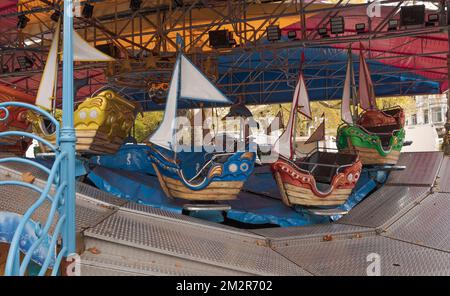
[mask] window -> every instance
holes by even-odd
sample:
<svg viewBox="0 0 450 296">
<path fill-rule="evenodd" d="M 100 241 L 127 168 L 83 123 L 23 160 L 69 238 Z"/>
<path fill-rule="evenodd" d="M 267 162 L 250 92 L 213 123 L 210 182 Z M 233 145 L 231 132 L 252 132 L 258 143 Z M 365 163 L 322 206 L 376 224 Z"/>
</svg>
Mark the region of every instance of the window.
<svg viewBox="0 0 450 296">
<path fill-rule="evenodd" d="M 427 109 L 426 108 L 423 112 L 423 122 L 424 124 L 428 124 L 429 122 L 429 110 Z"/>
<path fill-rule="evenodd" d="M 412 115 L 411 116 L 411 125 L 416 125 L 417 123 L 417 116 L 418 115 L 414 114 Z"/>
<path fill-rule="evenodd" d="M 440 107 L 434 107 L 436 108 L 432 108 L 432 119 L 433 123 L 438 123 L 443 121 L 442 111 Z"/>
</svg>

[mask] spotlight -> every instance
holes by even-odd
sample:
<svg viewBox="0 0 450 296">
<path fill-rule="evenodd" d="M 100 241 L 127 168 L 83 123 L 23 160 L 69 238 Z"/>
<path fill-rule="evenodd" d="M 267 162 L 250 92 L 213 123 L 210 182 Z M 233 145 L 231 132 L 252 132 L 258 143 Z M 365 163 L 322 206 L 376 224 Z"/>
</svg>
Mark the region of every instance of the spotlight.
<svg viewBox="0 0 450 296">
<path fill-rule="evenodd" d="M 365 23 L 357 23 L 359 24 L 355 24 L 355 29 L 358 34 L 365 33 Z"/>
<path fill-rule="evenodd" d="M 277 41 L 281 39 L 281 31 L 279 27 L 280 26 L 275 25 L 271 25 L 267 27 L 266 32 L 268 41 Z"/>
<path fill-rule="evenodd" d="M 431 22 L 438 22 L 439 20 L 439 15 L 437 14 L 429 14 L 428 17 L 428 21 Z"/>
<path fill-rule="evenodd" d="M 131 0 L 130 3 L 130 8 L 132 11 L 136 11 L 140 9 L 141 8 L 142 0 Z"/>
<path fill-rule="evenodd" d="M 415 26 L 420 26 L 424 24 L 425 22 L 425 6 L 423 5 L 414 5 L 410 6 L 402 6 L 400 9 L 400 27 Z"/>
<path fill-rule="evenodd" d="M 85 3 L 82 11 L 82 15 L 83 17 L 88 19 L 92 18 L 94 9 L 94 6 L 88 3 Z"/>
<path fill-rule="evenodd" d="M 397 30 L 398 26 L 398 20 L 396 19 L 390 19 L 388 22 L 388 29 L 386 30 L 390 31 L 394 31 Z"/>
<path fill-rule="evenodd" d="M 289 39 L 293 40 L 294 39 L 298 36 L 297 35 L 296 31 L 288 31 L 287 35 Z"/>
<path fill-rule="evenodd" d="M 439 15 L 437 14 L 429 14 L 428 16 L 428 20 L 425 25 L 428 26 L 435 26 L 435 24 L 439 22 Z"/>
<path fill-rule="evenodd" d="M 345 30 L 344 18 L 341 16 L 337 16 L 339 17 L 334 17 L 330 19 L 331 33 L 334 34 L 343 34 Z"/>
<path fill-rule="evenodd" d="M 51 20 L 55 21 L 53 22 L 58 22 L 58 21 L 60 17 L 60 11 L 56 10 L 55 10 L 53 14 L 50 16 Z"/>
<path fill-rule="evenodd" d="M 318 34 L 323 38 L 329 37 L 326 26 L 318 29 Z"/>
<path fill-rule="evenodd" d="M 17 27 L 19 29 L 24 29 L 30 20 L 30 19 L 23 14 L 21 14 L 18 16 L 18 20 Z"/>
<path fill-rule="evenodd" d="M 209 45 L 213 48 L 225 48 L 230 47 L 233 38 L 231 33 L 227 30 L 213 30 L 215 31 L 210 31 L 208 32 L 209 36 Z"/>
</svg>

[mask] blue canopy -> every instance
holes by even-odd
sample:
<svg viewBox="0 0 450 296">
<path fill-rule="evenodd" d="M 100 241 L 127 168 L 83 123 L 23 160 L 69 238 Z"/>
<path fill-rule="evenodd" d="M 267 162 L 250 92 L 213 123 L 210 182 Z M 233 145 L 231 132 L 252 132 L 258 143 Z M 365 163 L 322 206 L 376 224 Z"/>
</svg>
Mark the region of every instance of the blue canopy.
<svg viewBox="0 0 450 296">
<path fill-rule="evenodd" d="M 301 63 L 301 55 L 304 51 L 305 60 L 303 68 L 309 95 L 311 101 L 340 99 L 342 95 L 342 87 L 345 77 L 346 65 L 348 58 L 346 50 L 329 47 L 320 47 L 316 48 L 306 48 L 286 49 L 275 51 L 265 51 L 223 55 L 218 58 L 218 65 L 219 77 L 217 81 L 218 87 L 232 100 L 236 102 L 243 98 L 247 105 L 285 103 L 291 101 Z M 408 72 L 403 69 L 384 64 L 378 61 L 369 60 L 368 65 L 372 75 L 376 97 L 389 96 L 429 94 L 440 94 L 440 83 L 423 76 Z M 129 89 L 125 91 L 128 96 L 141 103 L 144 110 L 160 110 L 164 109 L 164 104 L 157 104 L 151 101 L 147 93 L 137 90 Z M 187 101 L 181 101 L 178 108 L 210 107 L 207 103 Z M 353 60 L 356 82 L 358 85 L 359 57 L 354 55 Z"/>
</svg>

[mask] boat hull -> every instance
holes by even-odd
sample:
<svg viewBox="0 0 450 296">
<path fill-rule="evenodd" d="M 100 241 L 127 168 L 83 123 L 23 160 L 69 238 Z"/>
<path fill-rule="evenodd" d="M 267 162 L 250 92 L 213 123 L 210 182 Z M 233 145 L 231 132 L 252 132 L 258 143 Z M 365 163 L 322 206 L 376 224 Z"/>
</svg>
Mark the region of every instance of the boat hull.
<svg viewBox="0 0 450 296">
<path fill-rule="evenodd" d="M 300 169 L 285 159 L 280 159 L 270 166 L 271 168 L 283 201 L 288 206 L 298 205 L 305 206 L 338 206 L 344 204 L 347 200 L 356 184 L 361 173 L 362 163 L 358 160 L 338 173 L 334 175 L 327 191 L 323 191 L 319 190 L 314 175 L 307 171 Z"/>
<path fill-rule="evenodd" d="M 196 201 L 204 201 L 227 200 L 232 200 L 236 199 L 238 195 L 244 184 L 244 181 L 212 181 L 206 188 L 199 190 L 193 190 L 188 188 L 179 180 L 164 176 L 159 177 L 160 183 L 166 195 L 171 197 Z M 158 175 L 160 173 L 157 171 Z"/>
<path fill-rule="evenodd" d="M 393 165 L 397 163 L 400 155 L 400 151 L 393 150 L 389 153 L 385 155 L 380 155 L 376 149 L 371 148 L 361 147 L 355 146 L 349 143 L 349 148 L 339 150 L 343 153 L 354 153 L 355 150 L 358 153 L 362 163 L 365 165 Z"/>
<path fill-rule="evenodd" d="M 87 99 L 77 107 L 74 113 L 74 126 L 76 133 L 76 150 L 78 153 L 99 155 L 104 154 L 115 154 L 123 143 L 125 138 L 129 135 L 136 116 L 137 105 L 121 97 L 113 91 L 106 90 L 93 97 Z M 32 122 L 33 132 L 54 144 L 56 140 L 55 134 L 44 131 L 41 117 L 31 112 L 28 115 L 28 120 Z M 50 152 L 45 145 L 39 145 L 44 152 Z M 57 114 L 56 118 L 61 122 L 61 116 Z"/>
<path fill-rule="evenodd" d="M 210 201 L 231 200 L 236 199 L 245 182 L 253 171 L 255 158 L 255 153 L 251 152 L 237 152 L 229 157 L 224 163 L 213 163 L 204 170 L 204 178 L 200 177 L 194 181 L 185 179 L 181 169 L 176 161 L 170 157 L 162 153 L 157 148 L 153 147 L 150 154 L 152 161 L 152 165 L 157 176 L 162 189 L 167 197 L 196 201 Z"/>
<path fill-rule="evenodd" d="M 337 134 L 337 147 L 341 153 L 353 153 L 357 152 L 360 156 L 363 165 L 374 165 L 379 164 L 383 165 L 387 164 L 391 165 L 395 165 L 399 158 L 401 149 L 403 145 L 405 137 L 405 132 L 403 128 L 397 131 L 394 131 L 390 136 L 388 147 L 383 147 L 382 142 L 379 135 L 368 133 L 358 126 L 348 125 L 346 124 L 339 127 Z"/>
</svg>

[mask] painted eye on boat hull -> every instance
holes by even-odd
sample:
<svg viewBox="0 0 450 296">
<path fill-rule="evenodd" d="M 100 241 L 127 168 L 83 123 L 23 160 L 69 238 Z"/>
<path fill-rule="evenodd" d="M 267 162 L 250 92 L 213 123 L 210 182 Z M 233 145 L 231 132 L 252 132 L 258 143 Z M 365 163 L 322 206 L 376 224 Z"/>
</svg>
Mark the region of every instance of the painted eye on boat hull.
<svg viewBox="0 0 450 296">
<path fill-rule="evenodd" d="M 96 110 L 92 110 L 90 113 L 90 117 L 93 119 L 97 118 L 98 114 Z"/>
<path fill-rule="evenodd" d="M 353 180 L 353 174 L 351 173 L 347 176 L 347 180 L 350 182 L 354 181 Z"/>
<path fill-rule="evenodd" d="M 240 166 L 241 171 L 245 172 L 248 171 L 249 167 L 250 166 L 246 163 L 242 163 Z"/>
<path fill-rule="evenodd" d="M 237 172 L 238 168 L 239 167 L 235 164 L 233 163 L 231 164 L 230 164 L 228 168 L 231 173 L 233 173 Z"/>
<path fill-rule="evenodd" d="M 81 111 L 79 114 L 79 118 L 82 120 L 86 119 L 87 115 L 85 111 Z"/>
</svg>

